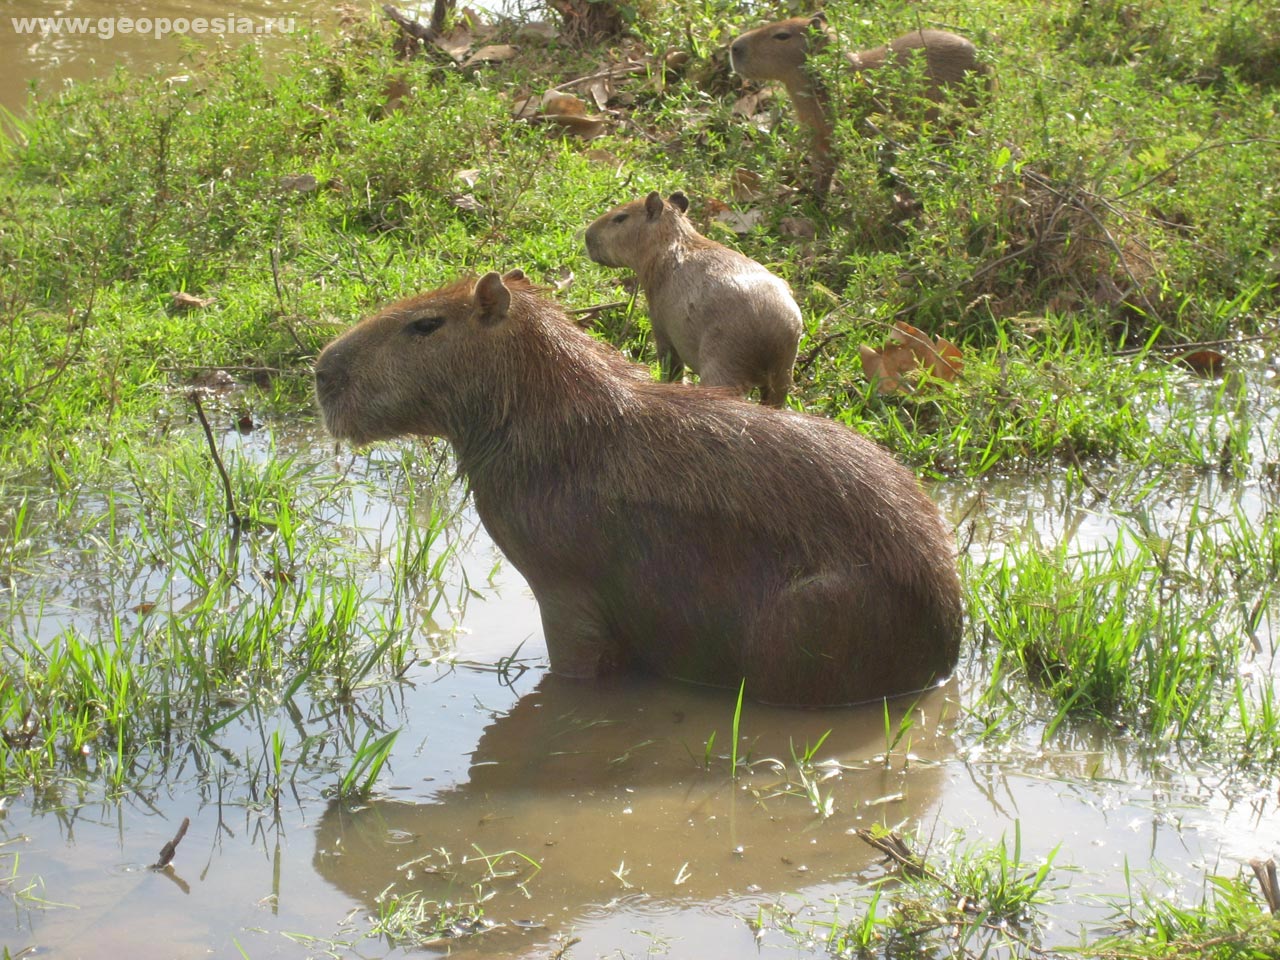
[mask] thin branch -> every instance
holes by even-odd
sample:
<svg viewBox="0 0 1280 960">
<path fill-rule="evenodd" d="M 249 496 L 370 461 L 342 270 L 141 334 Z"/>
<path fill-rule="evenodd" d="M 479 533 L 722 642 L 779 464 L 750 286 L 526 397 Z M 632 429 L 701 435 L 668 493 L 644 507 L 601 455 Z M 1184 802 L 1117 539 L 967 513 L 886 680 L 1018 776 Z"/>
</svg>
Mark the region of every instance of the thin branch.
<svg viewBox="0 0 1280 960">
<path fill-rule="evenodd" d="M 242 521 L 236 509 L 232 487 L 228 474 L 219 455 L 213 434 L 203 409 L 198 391 L 191 391 L 189 397 L 192 401 L 206 437 L 212 458 L 220 476 L 224 488 L 227 504 L 227 512 L 235 530 L 239 531 L 242 526 Z"/>
</svg>

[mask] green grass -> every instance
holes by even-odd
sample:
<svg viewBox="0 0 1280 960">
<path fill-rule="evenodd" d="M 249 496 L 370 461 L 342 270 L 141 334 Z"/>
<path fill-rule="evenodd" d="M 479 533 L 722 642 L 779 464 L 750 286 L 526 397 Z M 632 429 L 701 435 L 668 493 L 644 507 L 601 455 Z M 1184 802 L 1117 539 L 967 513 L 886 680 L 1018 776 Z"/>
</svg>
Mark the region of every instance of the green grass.
<svg viewBox="0 0 1280 960">
<path fill-rule="evenodd" d="M 0 612 L 0 791 L 90 782 L 113 794 L 164 773 L 182 747 L 212 755 L 231 724 L 256 726 L 262 742 L 243 756 L 221 757 L 253 805 L 270 806 L 305 773 L 345 796 L 375 791 L 394 737 L 360 711 L 421 661 L 449 655 L 436 621 L 469 591 L 450 582 L 458 499 L 439 449 L 392 449 L 354 477 L 326 456 L 229 430 L 234 423 L 313 431 L 310 361 L 333 334 L 386 300 L 492 267 L 525 269 L 573 308 L 619 300 L 618 274 L 588 262 L 578 232 L 605 207 L 651 189 L 687 191 L 702 231 L 768 264 L 792 283 L 806 318 L 793 404 L 868 434 L 927 476 L 1062 479 L 1052 496 L 1073 507 L 1110 512 L 1119 531 L 1103 546 L 1012 531 L 964 558 L 975 691 L 960 729 L 973 737 L 1052 738 L 1075 724 L 1095 724 L 1252 777 L 1280 766 L 1280 710 L 1257 646 L 1274 630 L 1280 544 L 1278 513 L 1197 497 L 1200 484 L 1275 498 L 1280 416 L 1270 370 L 1278 344 L 1275 251 L 1280 238 L 1279 35 L 1261 3 L 944 4 L 925 13 L 902 0 L 826 6 L 846 49 L 873 45 L 921 16 L 968 32 L 996 68 L 1001 88 L 962 134 L 944 142 L 887 119 L 895 184 L 919 203 L 919 216 L 901 219 L 885 177 L 886 151 L 847 115 L 838 126 L 838 185 L 823 207 L 803 192 L 803 136 L 780 97 L 765 129 L 732 113 L 741 86 L 724 70 L 723 43 L 761 17 L 725 0 L 635 7 L 634 28 L 644 48 L 692 55 L 680 70 L 651 69 L 615 83 L 616 123 L 590 144 L 509 118 L 513 100 L 594 71 L 611 51 L 564 42 L 470 74 L 393 53 L 391 27 L 372 18 L 339 37 L 303 36 L 285 63 L 265 65 L 253 47 L 208 55 L 185 84 L 126 76 L 70 88 L 38 106 L 0 150 L 0 564 L 11 571 Z M 858 919 L 829 929 L 834 956 L 937 941 L 962 891 L 991 922 L 1035 920 L 1046 877 L 1015 848 L 956 852 L 934 889 L 877 887 Z M 906 395 L 880 395 L 863 376 L 859 346 L 880 346 L 899 318 L 959 344 L 964 373 Z M 1235 881 L 1223 881 L 1213 902 L 1185 913 L 1141 907 L 1140 948 L 1162 957 L 1236 930 L 1246 951 L 1274 936 Z M 818 743 L 777 761 L 782 794 L 834 814 Z M 642 301 L 600 315 L 595 333 L 645 362 L 653 359 Z M 307 768 L 321 736 L 295 733 L 279 716 L 302 700 L 325 704 L 341 719 L 319 774 Z M 741 237 L 709 216 L 743 168 L 761 175 L 760 196 L 732 204 L 762 217 Z M 390 489 L 402 517 L 393 542 L 353 521 L 362 484 Z M 408 899 L 387 907 L 387 936 L 459 922 L 449 909 Z M 221 371 L 239 383 L 202 399 L 227 474 L 236 525 L 189 396 Z M 1201 379 L 1179 364 L 1170 345 L 1222 340 L 1226 375 Z M 109 615 L 93 619 L 52 588 L 74 569 Z M 909 756 L 911 711 L 885 729 L 884 764 Z M 821 67 L 842 100 L 861 96 L 833 53 Z M 727 763 L 732 778 L 753 762 L 739 755 L 738 701 Z M 384 110 L 389 78 L 409 84 L 404 109 Z M 815 236 L 796 240 L 781 229 L 785 217 L 809 221 Z M 178 310 L 174 291 L 213 299 L 204 308 Z M 292 189 L 296 175 L 314 176 L 316 190 Z M 700 760 L 713 766 L 714 733 Z"/>
</svg>

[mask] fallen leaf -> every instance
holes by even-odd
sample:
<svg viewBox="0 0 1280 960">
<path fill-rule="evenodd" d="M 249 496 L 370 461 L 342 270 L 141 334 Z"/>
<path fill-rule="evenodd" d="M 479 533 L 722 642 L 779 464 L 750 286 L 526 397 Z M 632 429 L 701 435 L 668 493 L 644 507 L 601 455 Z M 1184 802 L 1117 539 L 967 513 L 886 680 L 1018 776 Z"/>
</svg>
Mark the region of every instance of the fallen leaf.
<svg viewBox="0 0 1280 960">
<path fill-rule="evenodd" d="M 612 94 L 612 87 L 605 78 L 598 78 L 588 85 L 587 89 L 596 105 L 599 110 L 605 109 Z"/>
<path fill-rule="evenodd" d="M 466 68 L 485 63 L 495 63 L 508 61 L 515 58 L 518 54 L 518 49 L 514 46 L 505 44 L 489 45 L 482 47 L 474 52 L 461 65 Z"/>
<path fill-rule="evenodd" d="M 170 291 L 170 308 L 177 312 L 206 307 L 216 300 L 212 297 L 202 298 L 180 291 Z"/>
<path fill-rule="evenodd" d="M 1208 377 L 1217 376 L 1222 370 L 1226 357 L 1220 352 L 1210 349 L 1198 349 L 1176 358 L 1198 375 Z"/>
<path fill-rule="evenodd" d="M 744 95 L 735 102 L 732 108 L 732 114 L 746 118 L 754 117 L 760 110 L 761 104 L 770 97 L 767 91 L 759 91 Z"/>
<path fill-rule="evenodd" d="M 456 62 L 462 62 L 467 56 L 473 42 L 472 32 L 464 28 L 456 29 L 445 35 L 439 36 L 432 41 L 435 46 L 447 54 Z"/>
<path fill-rule="evenodd" d="M 606 123 L 603 119 L 586 117 L 577 115 L 544 115 L 544 119 L 557 124 L 567 130 L 584 139 L 591 139 L 601 134 L 606 129 Z"/>
<path fill-rule="evenodd" d="M 455 172 L 454 177 L 463 183 L 469 188 L 473 188 L 479 180 L 481 173 L 480 169 L 466 169 Z"/>
<path fill-rule="evenodd" d="M 730 192 L 734 199 L 740 201 L 758 199 L 761 195 L 762 178 L 759 174 L 751 170 L 741 167 L 734 170 L 731 176 L 730 187 Z"/>
<path fill-rule="evenodd" d="M 764 218 L 764 211 L 757 209 L 751 209 L 744 211 L 738 211 L 725 207 L 714 214 L 712 219 L 726 225 L 737 234 L 743 234 L 748 233 L 761 223 Z"/>
<path fill-rule="evenodd" d="M 462 210 L 470 212 L 481 212 L 484 208 L 483 204 L 472 194 L 467 194 L 455 195 L 450 197 L 450 202 L 456 207 Z"/>
<path fill-rule="evenodd" d="M 293 174 L 281 176 L 278 181 L 280 188 L 284 190 L 305 193 L 314 191 L 319 184 L 315 175 L 309 174 Z"/>
<path fill-rule="evenodd" d="M 620 162 L 616 156 L 607 150 L 597 148 L 593 148 L 584 152 L 584 156 L 590 161 L 594 163 L 605 164 L 613 166 L 619 166 Z"/>
<path fill-rule="evenodd" d="M 541 104 L 541 111 L 546 115 L 573 116 L 586 116 L 586 103 L 575 95 L 561 92 L 557 90 L 550 90 L 544 94 Z"/>
<path fill-rule="evenodd" d="M 674 71 L 678 70 L 687 64 L 691 58 L 691 54 L 687 51 L 678 49 L 667 52 L 664 58 L 664 65 L 666 69 Z"/>
<path fill-rule="evenodd" d="M 556 271 L 554 276 L 553 287 L 556 292 L 562 292 L 571 287 L 575 280 L 575 275 L 571 268 L 567 266 L 563 266 Z"/>
<path fill-rule="evenodd" d="M 802 239 L 813 239 L 816 235 L 816 228 L 812 221 L 805 218 L 793 216 L 788 216 L 781 219 L 778 226 L 779 232 L 784 236 Z"/>
<path fill-rule="evenodd" d="M 534 97 L 525 97 L 518 100 L 513 104 L 512 113 L 513 118 L 518 119 L 529 119 L 536 116 L 540 111 L 540 98 Z"/>
<path fill-rule="evenodd" d="M 559 30 L 554 24 L 544 21 L 533 21 L 522 25 L 518 28 L 515 35 L 518 40 L 545 42 L 552 41 L 559 38 Z"/>
<path fill-rule="evenodd" d="M 880 352 L 864 344 L 860 349 L 865 374 L 881 393 L 909 393 L 914 391 L 920 376 L 927 376 L 948 382 L 954 381 L 964 366 L 960 349 L 944 338 L 936 338 L 904 321 L 896 321 L 890 332 L 887 345 Z"/>
<path fill-rule="evenodd" d="M 382 109 L 384 115 L 403 108 L 405 99 L 410 93 L 410 88 L 408 84 L 403 78 L 396 77 L 389 80 L 385 86 L 383 92 L 384 101 Z"/>
<path fill-rule="evenodd" d="M 879 393 L 912 392 L 914 388 L 905 375 L 909 371 L 914 370 L 917 364 L 916 357 L 910 347 L 903 345 L 890 345 L 879 351 L 864 344 L 859 348 L 865 374 L 870 382 L 874 383 Z"/>
</svg>

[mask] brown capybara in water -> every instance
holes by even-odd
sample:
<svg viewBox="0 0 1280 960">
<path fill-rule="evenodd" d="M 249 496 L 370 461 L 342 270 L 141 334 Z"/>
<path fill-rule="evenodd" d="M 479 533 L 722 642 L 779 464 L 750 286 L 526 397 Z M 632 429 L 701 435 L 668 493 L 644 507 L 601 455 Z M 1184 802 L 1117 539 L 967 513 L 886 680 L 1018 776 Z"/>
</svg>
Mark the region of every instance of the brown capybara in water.
<svg viewBox="0 0 1280 960">
<path fill-rule="evenodd" d="M 699 375 L 702 385 L 727 387 L 745 395 L 758 386 L 763 404 L 782 407 L 789 391 L 799 338 L 803 329 L 801 313 L 786 282 L 754 260 L 699 233 L 685 216 L 689 200 L 677 191 L 666 201 L 655 191 L 646 198 L 615 207 L 595 220 L 586 230 L 585 240 L 590 259 L 605 265 L 633 269 L 646 296 L 657 353 L 666 379 L 679 380 L 686 365 Z"/>
<path fill-rule="evenodd" d="M 827 193 L 835 168 L 832 139 L 834 120 L 829 94 L 807 63 L 809 54 L 818 51 L 831 40 L 831 30 L 823 13 L 807 17 L 797 17 L 767 24 L 742 34 L 729 45 L 732 70 L 748 80 L 783 83 L 795 107 L 797 120 L 812 130 L 812 157 L 816 178 L 816 193 Z M 894 39 L 887 45 L 846 55 L 852 69 L 860 73 L 890 64 L 909 65 L 915 56 L 924 55 L 925 96 L 939 103 L 946 87 L 957 85 L 972 77 L 978 77 L 989 89 L 993 82 L 989 65 L 978 59 L 974 43 L 952 32 L 919 28 Z M 926 120 L 937 119 L 936 109 L 925 112 Z"/>
<path fill-rule="evenodd" d="M 962 621 L 960 589 L 949 530 L 913 475 L 873 443 L 833 421 L 635 376 L 636 366 L 574 325 L 515 270 L 504 278 L 495 272 L 393 303 L 326 346 L 315 365 L 316 391 L 326 427 L 336 437 L 358 445 L 403 435 L 438 436 L 449 440 L 487 532 L 527 581 L 539 605 L 553 672 L 581 679 L 632 668 L 697 683 L 734 687 L 745 677 L 747 694 L 761 701 L 800 705 L 844 704 L 919 690 L 948 675 L 957 661 Z"/>
</svg>

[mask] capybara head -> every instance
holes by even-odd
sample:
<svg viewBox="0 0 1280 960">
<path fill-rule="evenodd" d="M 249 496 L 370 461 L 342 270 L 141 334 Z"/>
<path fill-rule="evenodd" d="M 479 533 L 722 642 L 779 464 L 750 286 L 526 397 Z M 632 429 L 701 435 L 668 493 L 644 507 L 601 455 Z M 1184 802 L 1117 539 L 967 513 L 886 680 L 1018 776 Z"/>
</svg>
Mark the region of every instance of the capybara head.
<svg viewBox="0 0 1280 960">
<path fill-rule="evenodd" d="M 465 394 L 473 389 L 476 375 L 471 360 L 501 349 L 513 295 L 499 273 L 489 273 L 477 280 L 470 279 L 391 304 L 328 345 L 319 356 L 315 369 L 316 392 L 327 430 L 336 437 L 357 445 L 406 434 L 451 437 L 454 431 L 447 406 L 439 401 L 444 396 Z M 524 275 L 517 270 L 506 277 L 511 286 L 518 286 Z"/>
<path fill-rule="evenodd" d="M 742 34 L 730 45 L 731 68 L 742 77 L 755 81 L 793 83 L 799 78 L 809 55 L 822 48 L 830 38 L 830 29 L 825 15 L 818 13 L 812 16 L 792 18 L 765 25 Z"/>
<path fill-rule="evenodd" d="M 683 193 L 674 191 L 665 202 L 657 191 L 652 191 L 643 199 L 618 205 L 596 219 L 586 230 L 585 241 L 589 257 L 595 262 L 612 267 L 634 267 L 658 252 L 667 250 L 676 237 L 694 231 L 685 216 L 690 203 Z"/>
</svg>

